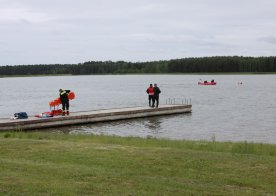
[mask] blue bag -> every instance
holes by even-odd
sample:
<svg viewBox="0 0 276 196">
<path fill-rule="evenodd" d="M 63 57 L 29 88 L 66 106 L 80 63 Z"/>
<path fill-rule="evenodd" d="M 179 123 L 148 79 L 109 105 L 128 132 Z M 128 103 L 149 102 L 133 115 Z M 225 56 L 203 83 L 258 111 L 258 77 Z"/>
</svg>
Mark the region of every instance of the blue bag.
<svg viewBox="0 0 276 196">
<path fill-rule="evenodd" d="M 27 119 L 28 117 L 27 113 L 25 112 L 18 112 L 20 113 L 15 113 L 14 116 L 15 118 L 20 119 Z"/>
</svg>

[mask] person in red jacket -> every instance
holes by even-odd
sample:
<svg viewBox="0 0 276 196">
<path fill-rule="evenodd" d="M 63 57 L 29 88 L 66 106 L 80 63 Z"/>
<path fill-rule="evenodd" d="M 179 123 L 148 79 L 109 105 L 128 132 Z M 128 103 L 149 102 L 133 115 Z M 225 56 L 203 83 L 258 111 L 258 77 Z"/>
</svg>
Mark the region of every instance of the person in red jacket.
<svg viewBox="0 0 276 196">
<path fill-rule="evenodd" d="M 150 85 L 147 89 L 146 91 L 148 95 L 149 105 L 149 107 L 153 107 L 153 104 L 152 106 L 154 99 L 154 89 L 152 84 L 150 84 Z"/>
</svg>

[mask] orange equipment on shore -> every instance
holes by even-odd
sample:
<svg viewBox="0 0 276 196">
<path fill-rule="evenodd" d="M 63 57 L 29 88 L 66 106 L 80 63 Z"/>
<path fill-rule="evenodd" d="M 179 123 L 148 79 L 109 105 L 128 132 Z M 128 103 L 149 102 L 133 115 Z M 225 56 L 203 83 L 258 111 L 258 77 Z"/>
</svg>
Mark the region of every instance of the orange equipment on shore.
<svg viewBox="0 0 276 196">
<path fill-rule="evenodd" d="M 62 103 L 61 102 L 60 98 L 56 98 L 56 99 L 50 102 L 49 103 L 50 107 L 53 107 L 58 106 Z M 73 100 L 75 97 L 75 93 L 74 92 L 70 92 L 68 95 L 69 100 Z"/>
<path fill-rule="evenodd" d="M 50 102 L 49 103 L 51 112 L 53 116 L 60 115 L 62 114 L 62 110 L 60 109 L 58 109 L 58 107 L 61 103 L 61 102 L 60 98 L 56 98 L 56 99 Z M 75 94 L 74 92 L 70 92 L 68 95 L 69 100 L 73 100 L 75 98 Z M 53 106 L 53 110 L 52 108 Z M 57 106 L 57 110 L 56 108 Z"/>
</svg>

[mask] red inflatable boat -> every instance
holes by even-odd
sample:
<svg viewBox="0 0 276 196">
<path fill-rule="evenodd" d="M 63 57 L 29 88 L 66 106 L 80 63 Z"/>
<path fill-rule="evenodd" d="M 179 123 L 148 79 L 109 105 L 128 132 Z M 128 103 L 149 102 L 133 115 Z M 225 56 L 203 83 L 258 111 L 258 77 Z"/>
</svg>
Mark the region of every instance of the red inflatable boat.
<svg viewBox="0 0 276 196">
<path fill-rule="evenodd" d="M 218 83 L 214 82 L 206 82 L 208 83 L 204 82 L 206 83 L 202 82 L 198 82 L 198 85 L 216 85 Z"/>
</svg>

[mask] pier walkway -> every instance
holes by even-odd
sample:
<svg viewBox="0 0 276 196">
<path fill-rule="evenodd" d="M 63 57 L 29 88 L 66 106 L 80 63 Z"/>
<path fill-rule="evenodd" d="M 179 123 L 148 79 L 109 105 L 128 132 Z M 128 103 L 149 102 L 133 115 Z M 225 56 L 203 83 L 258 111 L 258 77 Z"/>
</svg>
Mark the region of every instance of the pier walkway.
<svg viewBox="0 0 276 196">
<path fill-rule="evenodd" d="M 14 120 L 8 119 L 0 119 L 0 131 L 17 130 L 26 130 L 28 129 L 35 130 L 52 127 L 59 127 L 63 126 L 83 124 L 99 122 L 106 122 L 110 121 L 119 120 L 139 118 L 165 115 L 178 114 L 191 112 L 192 108 L 192 105 L 160 105 L 159 108 L 141 107 L 134 107 L 124 108 L 110 109 L 89 111 L 77 112 L 73 112 L 68 116 L 58 116 L 47 118 L 42 118 L 30 117 L 27 119 L 18 119 Z"/>
</svg>

